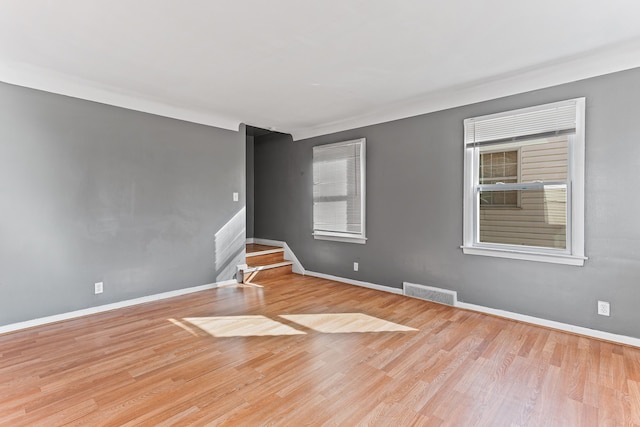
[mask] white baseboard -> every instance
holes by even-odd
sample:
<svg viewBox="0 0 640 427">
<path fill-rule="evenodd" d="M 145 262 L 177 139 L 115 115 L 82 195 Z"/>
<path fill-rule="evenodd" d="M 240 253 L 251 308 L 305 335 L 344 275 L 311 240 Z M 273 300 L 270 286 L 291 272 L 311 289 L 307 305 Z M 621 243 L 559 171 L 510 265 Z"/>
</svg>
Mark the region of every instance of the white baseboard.
<svg viewBox="0 0 640 427">
<path fill-rule="evenodd" d="M 285 255 L 285 259 L 289 259 L 293 262 L 292 269 L 293 272 L 298 274 L 305 275 L 306 271 L 298 259 L 290 248 L 286 242 L 284 242 Z"/>
<path fill-rule="evenodd" d="M 636 338 L 573 325 L 526 315 L 462 302 L 457 302 L 456 307 L 519 321 L 540 326 L 595 338 L 636 347 L 640 347 L 640 339 Z"/>
<path fill-rule="evenodd" d="M 254 244 L 255 242 L 254 243 L 254 238 L 252 237 L 250 238 L 246 238 L 246 244 Z"/>
<path fill-rule="evenodd" d="M 234 279 L 220 282 L 171 291 L 118 302 L 79 310 L 11 324 L 0 326 L 0 334 L 6 333 L 57 322 L 76 318 L 131 306 L 165 299 L 228 285 L 238 283 Z"/>
<path fill-rule="evenodd" d="M 568 324 L 507 311 L 487 307 L 463 302 L 457 301 L 455 307 L 459 308 L 519 321 L 526 323 L 572 333 L 603 340 L 636 347 L 640 347 L 640 339 L 636 338 Z M 403 295 L 402 289 L 355 280 L 311 271 L 306 271 L 307 275 L 326 279 L 363 287 Z"/>
<path fill-rule="evenodd" d="M 340 277 L 327 274 L 310 271 L 307 270 L 305 275 L 336 281 L 367 288 L 376 290 L 383 291 L 395 294 L 402 294 L 402 289 L 381 285 L 371 283 L 357 280 Z"/>
<path fill-rule="evenodd" d="M 250 238 L 246 240 L 248 244 L 255 243 L 253 244 L 258 244 L 274 246 L 283 247 L 285 252 L 284 253 L 285 258 L 293 262 L 292 269 L 294 273 L 305 275 L 306 271 L 298 259 L 290 248 L 286 242 L 282 241 L 267 239 L 255 238 Z"/>
</svg>

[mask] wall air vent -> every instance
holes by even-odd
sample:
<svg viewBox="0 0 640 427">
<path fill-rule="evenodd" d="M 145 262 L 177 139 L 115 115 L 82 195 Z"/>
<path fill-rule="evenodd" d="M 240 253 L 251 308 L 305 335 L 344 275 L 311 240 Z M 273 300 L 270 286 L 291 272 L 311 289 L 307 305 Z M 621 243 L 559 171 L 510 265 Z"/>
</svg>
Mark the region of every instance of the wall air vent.
<svg viewBox="0 0 640 427">
<path fill-rule="evenodd" d="M 403 282 L 403 295 L 412 297 L 451 306 L 455 306 L 457 303 L 457 292 L 434 287 L 410 283 L 408 282 Z"/>
</svg>

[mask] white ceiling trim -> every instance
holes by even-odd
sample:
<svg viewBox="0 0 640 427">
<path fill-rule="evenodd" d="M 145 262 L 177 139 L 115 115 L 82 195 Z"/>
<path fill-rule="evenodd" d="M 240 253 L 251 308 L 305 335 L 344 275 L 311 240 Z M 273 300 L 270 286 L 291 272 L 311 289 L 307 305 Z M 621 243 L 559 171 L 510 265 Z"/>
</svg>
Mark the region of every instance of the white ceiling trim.
<svg viewBox="0 0 640 427">
<path fill-rule="evenodd" d="M 490 100 L 567 83 L 598 76 L 640 67 L 640 38 L 624 44 L 597 50 L 584 55 L 580 55 L 558 63 L 545 65 L 497 77 L 484 82 L 477 82 L 459 87 L 432 93 L 403 102 L 391 105 L 372 113 L 314 127 L 289 130 L 295 141 L 401 119 Z"/>
<path fill-rule="evenodd" d="M 640 38 L 627 43 L 595 51 L 566 60 L 500 76 L 487 80 L 436 92 L 432 92 L 403 102 L 389 105 L 370 113 L 312 127 L 277 130 L 292 134 L 294 140 L 300 140 L 391 121 L 498 98 L 634 68 L 640 67 Z M 49 70 L 19 63 L 6 62 L 0 62 L 0 80 L 7 83 L 124 108 L 229 130 L 238 131 L 239 127 L 245 120 L 208 111 L 202 111 L 170 105 L 135 94 L 123 93 L 114 88 L 99 87 L 94 83 L 81 80 Z"/>
<path fill-rule="evenodd" d="M 15 85 L 119 107 L 142 112 L 220 128 L 229 130 L 238 131 L 241 123 L 240 119 L 227 117 L 206 111 L 199 111 L 192 109 L 173 106 L 165 103 L 147 99 L 142 96 L 122 93 L 113 88 L 97 87 L 94 83 L 77 79 L 54 71 L 38 68 L 27 64 L 0 62 L 0 81 Z"/>
</svg>

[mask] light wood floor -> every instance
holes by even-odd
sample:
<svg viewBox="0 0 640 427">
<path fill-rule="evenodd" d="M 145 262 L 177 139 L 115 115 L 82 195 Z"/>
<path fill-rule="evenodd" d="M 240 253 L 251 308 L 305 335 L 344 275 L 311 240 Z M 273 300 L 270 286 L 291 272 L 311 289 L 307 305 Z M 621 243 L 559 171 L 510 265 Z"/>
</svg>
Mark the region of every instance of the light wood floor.
<svg viewBox="0 0 640 427">
<path fill-rule="evenodd" d="M 264 287 L 227 287 L 174 298 L 0 336 L 0 426 L 108 425 L 275 425 L 486 426 L 619 426 L 640 425 L 640 350 L 390 294 L 315 278 L 292 275 L 262 283 Z"/>
</svg>

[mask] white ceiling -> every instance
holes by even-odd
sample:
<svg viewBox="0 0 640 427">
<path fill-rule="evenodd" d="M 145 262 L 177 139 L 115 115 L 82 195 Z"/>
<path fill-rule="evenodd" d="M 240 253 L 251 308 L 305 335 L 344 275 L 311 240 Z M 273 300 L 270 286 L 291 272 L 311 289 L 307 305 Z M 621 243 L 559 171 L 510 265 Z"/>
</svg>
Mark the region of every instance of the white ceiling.
<svg viewBox="0 0 640 427">
<path fill-rule="evenodd" d="M 446 0 L 315 0 L 2 0 L 0 7 L 0 81 L 235 130 L 241 122 L 292 134 L 298 139 L 447 108 L 640 66 L 640 0 Z"/>
</svg>

